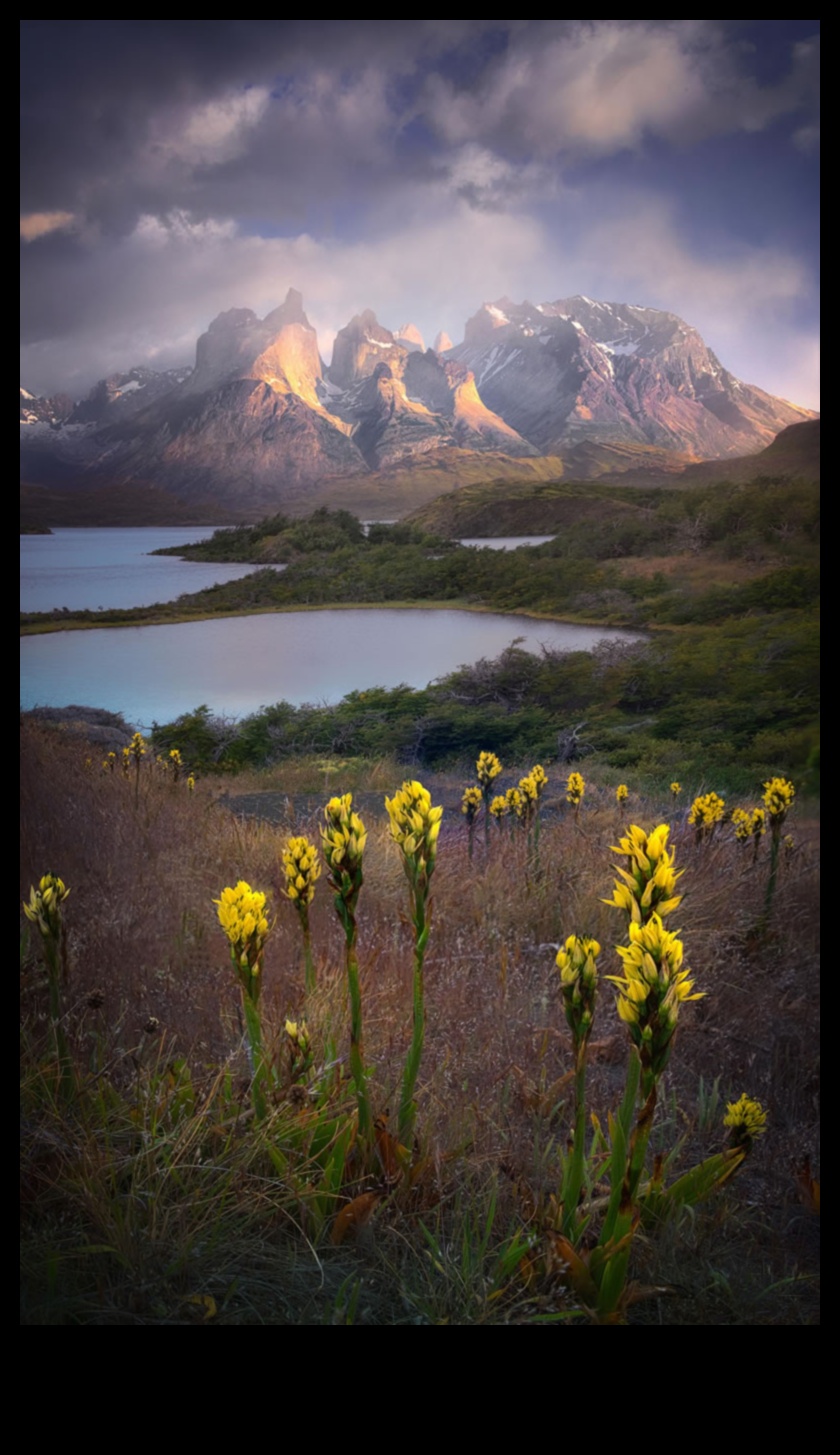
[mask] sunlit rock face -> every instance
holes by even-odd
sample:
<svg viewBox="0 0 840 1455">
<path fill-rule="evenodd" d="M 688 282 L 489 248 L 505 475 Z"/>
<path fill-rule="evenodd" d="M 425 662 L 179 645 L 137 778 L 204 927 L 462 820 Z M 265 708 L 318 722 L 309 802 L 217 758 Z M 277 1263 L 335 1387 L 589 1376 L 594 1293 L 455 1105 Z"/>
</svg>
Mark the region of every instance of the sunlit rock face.
<svg viewBox="0 0 840 1455">
<path fill-rule="evenodd" d="M 481 307 L 466 325 L 464 341 L 455 348 L 443 334 L 428 351 L 411 323 L 392 334 L 369 308 L 354 317 L 336 336 L 332 360 L 325 370 L 300 293 L 290 288 L 282 305 L 260 320 L 252 310 L 238 307 L 219 314 L 197 341 L 194 367 L 160 373 L 142 367 L 101 380 L 84 400 L 39 399 L 21 390 L 22 474 L 33 483 L 157 485 L 185 499 L 217 502 L 252 515 L 305 501 L 322 481 L 350 481 L 422 459 L 456 475 L 464 451 L 515 460 L 544 455 L 561 456 L 567 472 L 588 476 L 633 465 L 624 455 L 644 445 L 651 468 L 681 468 L 692 459 L 747 455 L 767 445 L 783 428 L 813 415 L 733 378 L 691 326 L 669 312 L 575 297 L 538 305 L 504 299 Z"/>
<path fill-rule="evenodd" d="M 578 296 L 539 305 L 502 299 L 482 306 L 466 325 L 464 342 L 447 353 L 472 369 L 482 401 L 543 453 L 558 453 L 585 440 L 644 443 L 673 449 L 701 457 L 741 455 L 764 446 L 785 426 L 813 416 L 809 412 L 740 382 L 723 367 L 696 330 L 672 313 L 625 304 L 604 303 Z"/>
</svg>

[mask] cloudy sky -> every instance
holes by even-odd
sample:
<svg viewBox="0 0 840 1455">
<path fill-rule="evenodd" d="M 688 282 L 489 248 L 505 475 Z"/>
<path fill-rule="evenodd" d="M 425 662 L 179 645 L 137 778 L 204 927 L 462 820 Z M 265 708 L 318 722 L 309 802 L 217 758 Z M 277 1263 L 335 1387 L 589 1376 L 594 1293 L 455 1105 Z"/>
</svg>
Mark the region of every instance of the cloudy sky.
<svg viewBox="0 0 840 1455">
<path fill-rule="evenodd" d="M 817 171 L 819 30 L 817 21 L 133 21 L 24 21 L 22 29 L 22 382 L 35 393 L 82 392 L 103 374 L 144 362 L 158 368 L 193 360 L 195 338 L 223 308 L 249 306 L 262 316 L 297 286 L 328 361 L 335 332 L 366 306 L 390 329 L 413 321 L 430 344 L 440 328 L 460 342 L 465 321 L 485 299 L 547 301 L 574 293 L 671 309 L 696 325 L 727 367 L 747 381 L 810 407 L 818 407 Z"/>
</svg>

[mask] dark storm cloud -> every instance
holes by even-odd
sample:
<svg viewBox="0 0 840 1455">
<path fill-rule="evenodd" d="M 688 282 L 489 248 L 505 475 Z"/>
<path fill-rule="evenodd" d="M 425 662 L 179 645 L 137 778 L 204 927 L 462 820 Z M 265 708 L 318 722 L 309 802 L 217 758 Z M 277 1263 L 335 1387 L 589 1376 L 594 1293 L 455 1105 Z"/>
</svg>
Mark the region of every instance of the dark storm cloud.
<svg viewBox="0 0 840 1455">
<path fill-rule="evenodd" d="M 801 210 L 816 144 L 816 22 L 503 21 L 35 21 L 23 23 L 22 192 L 23 335 L 29 387 L 57 389 L 68 370 L 78 380 L 139 361 L 190 357 L 195 336 L 219 309 L 237 304 L 267 310 L 293 285 L 300 286 L 328 353 L 331 335 L 359 308 L 373 305 L 393 327 L 411 317 L 431 336 L 443 325 L 454 337 L 483 296 L 551 297 L 579 291 L 646 302 L 685 313 L 718 344 L 757 333 L 756 359 L 767 360 L 767 339 L 780 328 L 791 359 L 814 335 L 801 305 L 815 302 L 809 259 L 778 227 L 788 195 Z M 734 195 L 750 197 L 753 175 L 771 168 L 782 205 L 738 219 L 719 217 L 711 248 L 687 203 L 718 139 L 738 138 L 726 178 Z M 749 353 L 725 361 L 748 376 Z M 656 170 L 663 149 L 683 163 Z"/>
</svg>

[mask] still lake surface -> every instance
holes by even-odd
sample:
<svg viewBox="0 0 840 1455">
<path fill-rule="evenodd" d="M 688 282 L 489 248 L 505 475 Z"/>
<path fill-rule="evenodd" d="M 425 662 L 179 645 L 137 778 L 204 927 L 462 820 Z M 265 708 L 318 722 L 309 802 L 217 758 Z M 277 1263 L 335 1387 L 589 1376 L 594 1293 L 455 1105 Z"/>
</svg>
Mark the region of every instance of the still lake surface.
<svg viewBox="0 0 840 1455">
<path fill-rule="evenodd" d="M 145 729 L 207 703 L 215 714 L 241 716 L 283 699 L 293 704 L 335 702 L 350 691 L 376 685 L 421 687 L 463 664 L 496 656 L 517 637 L 525 649 L 588 650 L 607 636 L 635 640 L 640 634 L 569 625 L 509 614 L 425 609 L 356 608 L 281 613 L 157 626 L 117 628 L 49 634 L 21 639 L 21 707 L 81 704 L 121 712 L 131 724 Z M 52 605 L 85 606 L 143 604 L 173 597 L 231 575 L 206 575 L 206 571 L 246 575 L 251 567 L 212 566 L 144 555 L 158 545 L 200 538 L 198 530 L 62 530 L 51 537 L 24 537 L 22 543 L 59 541 L 52 558 L 64 575 L 52 589 L 44 580 L 40 589 L 53 593 Z M 158 567 L 176 567 L 171 594 L 161 593 Z M 40 558 L 38 570 L 48 576 L 49 552 L 25 552 Z M 104 579 L 112 581 L 113 599 L 104 599 Z M 76 599 L 54 594 L 72 584 Z M 155 582 L 146 586 L 142 580 L 144 562 Z"/>
<path fill-rule="evenodd" d="M 177 527 L 56 529 L 51 535 L 26 535 L 20 537 L 20 611 L 46 611 L 66 607 L 72 610 L 125 608 L 175 600 L 180 595 L 246 576 L 256 568 L 250 564 L 194 563 L 175 557 L 158 557 L 148 554 L 158 549 L 208 539 L 215 527 Z"/>
</svg>

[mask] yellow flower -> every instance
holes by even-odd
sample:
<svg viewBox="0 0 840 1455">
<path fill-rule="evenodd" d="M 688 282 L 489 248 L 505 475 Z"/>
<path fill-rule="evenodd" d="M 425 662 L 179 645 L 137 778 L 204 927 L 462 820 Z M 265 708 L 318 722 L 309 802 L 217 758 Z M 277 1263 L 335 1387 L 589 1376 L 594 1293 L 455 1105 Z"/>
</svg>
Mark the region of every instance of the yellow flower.
<svg viewBox="0 0 840 1455">
<path fill-rule="evenodd" d="M 600 944 L 594 939 L 572 935 L 565 941 L 565 946 L 558 951 L 555 963 L 560 975 L 566 1017 L 578 1048 L 589 1035 L 594 1015 L 598 979 L 596 961 L 601 949 Z"/>
<path fill-rule="evenodd" d="M 481 751 L 476 764 L 476 773 L 483 792 L 487 791 L 495 779 L 502 773 L 502 766 L 497 756 L 493 752 Z"/>
<path fill-rule="evenodd" d="M 620 805 L 629 797 L 629 791 L 626 784 L 619 784 L 616 789 L 616 802 Z"/>
<path fill-rule="evenodd" d="M 688 814 L 688 823 L 697 830 L 698 837 L 712 833 L 717 824 L 723 820 L 725 809 L 725 801 L 713 792 L 696 797 Z"/>
<path fill-rule="evenodd" d="M 58 876 L 48 873 L 41 878 L 37 890 L 31 885 L 29 903 L 24 901 L 22 907 L 27 918 L 36 925 L 44 938 L 59 938 L 61 926 L 61 905 L 70 893 L 64 883 Z"/>
<path fill-rule="evenodd" d="M 617 1006 L 620 1017 L 627 1025 L 632 1040 L 639 1050 L 643 1066 L 652 1076 L 659 1077 L 667 1062 L 680 1008 L 684 1001 L 701 999 L 705 992 L 694 992 L 689 969 L 683 966 L 683 945 L 677 934 L 666 930 L 659 915 L 654 913 L 645 924 L 630 923 L 628 930 L 630 945 L 615 947 L 622 961 L 624 976 L 607 976 L 620 990 Z"/>
<path fill-rule="evenodd" d="M 617 846 L 612 846 L 612 851 L 627 857 L 629 867 L 617 869 L 622 880 L 616 881 L 611 899 L 602 901 L 626 912 L 634 924 L 644 923 L 655 911 L 661 917 L 670 913 L 680 904 L 682 896 L 676 893 L 677 881 L 684 871 L 675 869 L 675 852 L 668 850 L 667 843 L 670 830 L 668 825 L 661 824 L 649 833 L 637 826 L 631 826 Z"/>
<path fill-rule="evenodd" d="M 392 799 L 385 798 L 385 805 L 389 815 L 391 835 L 400 848 L 409 877 L 424 875 L 428 879 L 434 869 L 443 808 L 432 806 L 430 793 L 417 780 L 404 782 Z"/>
<path fill-rule="evenodd" d="M 795 793 L 794 785 L 790 781 L 780 777 L 774 777 L 763 784 L 764 789 L 763 802 L 774 828 L 780 827 L 793 804 Z"/>
<path fill-rule="evenodd" d="M 490 814 L 500 822 L 502 818 L 508 814 L 510 809 L 506 796 L 502 795 L 498 795 L 491 800 L 489 807 Z"/>
<path fill-rule="evenodd" d="M 520 818 L 523 816 L 524 808 L 523 796 L 519 788 L 511 788 L 506 791 L 505 797 L 508 813 L 512 813 Z"/>
<path fill-rule="evenodd" d="M 239 881 L 235 887 L 226 887 L 218 900 L 213 901 L 218 907 L 218 919 L 230 945 L 231 957 L 246 989 L 253 999 L 257 1000 L 262 957 L 270 926 L 265 913 L 266 896 L 263 892 L 254 890 L 246 881 Z"/>
<path fill-rule="evenodd" d="M 367 835 L 363 822 L 352 808 L 352 793 L 330 799 L 324 811 L 327 826 L 321 829 L 322 845 L 331 883 L 350 914 L 354 913 L 363 881 L 363 858 Z"/>
<path fill-rule="evenodd" d="M 467 818 L 468 824 L 472 824 L 482 804 L 483 795 L 480 787 L 471 786 L 465 789 L 462 798 L 461 811 Z"/>
<path fill-rule="evenodd" d="M 760 808 L 749 810 L 737 808 L 732 812 L 731 819 L 738 842 L 745 842 L 756 835 L 760 837 L 766 832 L 764 810 Z"/>
<path fill-rule="evenodd" d="M 767 1115 L 759 1102 L 743 1094 L 736 1103 L 727 1103 L 727 1112 L 722 1123 L 730 1129 L 732 1139 L 736 1144 L 751 1141 L 766 1132 Z"/>
<path fill-rule="evenodd" d="M 674 797 L 678 796 L 682 790 L 682 785 L 677 781 L 675 781 L 670 784 L 670 791 Z"/>
<path fill-rule="evenodd" d="M 531 770 L 529 776 L 534 783 L 537 789 L 537 795 L 539 796 L 547 785 L 548 779 L 541 764 L 535 764 Z"/>
<path fill-rule="evenodd" d="M 566 796 L 569 803 L 577 807 L 580 803 L 584 794 L 585 788 L 585 782 L 581 774 L 577 772 L 570 773 L 567 781 Z"/>
<path fill-rule="evenodd" d="M 316 847 L 304 837 L 291 837 L 287 842 L 282 857 L 286 880 L 285 895 L 299 906 L 307 906 L 312 902 L 315 892 L 315 884 L 320 875 L 321 870 Z"/>
</svg>

